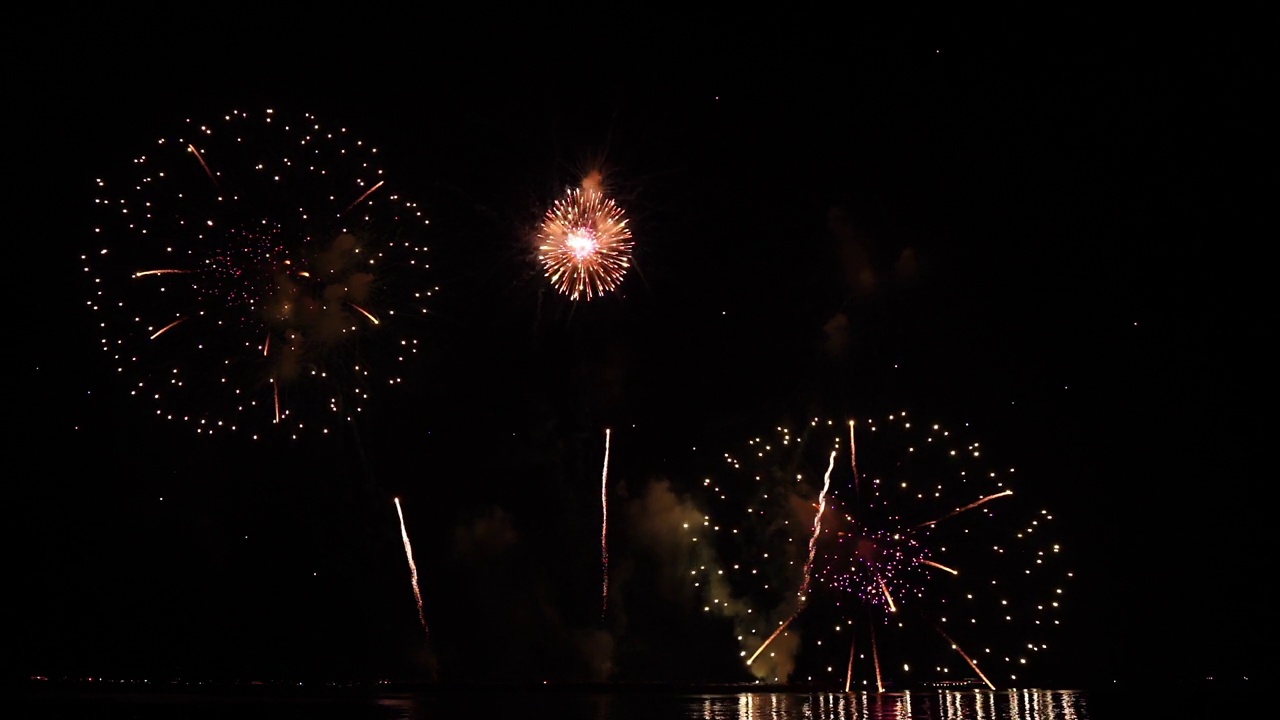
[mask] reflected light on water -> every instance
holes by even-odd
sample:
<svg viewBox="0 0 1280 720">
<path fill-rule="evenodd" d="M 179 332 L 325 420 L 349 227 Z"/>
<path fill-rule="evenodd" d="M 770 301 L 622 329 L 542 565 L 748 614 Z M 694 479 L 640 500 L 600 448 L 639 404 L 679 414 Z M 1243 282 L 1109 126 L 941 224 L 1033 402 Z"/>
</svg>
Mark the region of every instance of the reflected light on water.
<svg viewBox="0 0 1280 720">
<path fill-rule="evenodd" d="M 447 708 L 442 699 L 411 695 L 385 696 L 377 701 L 386 718 L 398 720 L 436 720 L 464 707 L 473 716 L 498 716 L 520 720 L 527 718 L 558 717 L 568 720 L 628 720 L 645 717 L 688 718 L 692 720 L 1089 720 L 1084 694 L 1074 691 L 1026 690 L 994 691 L 979 689 L 892 692 L 768 693 L 739 693 L 680 695 L 619 694 L 536 694 L 504 697 L 465 696 L 452 698 Z"/>
<path fill-rule="evenodd" d="M 1012 691 L 973 690 L 942 690 L 929 692 L 875 693 L 871 692 L 802 694 L 774 693 L 746 693 L 734 696 L 702 696 L 699 710 L 690 716 L 708 720 L 1088 720 L 1082 694 L 1072 691 L 1025 690 Z M 615 710 L 618 703 L 626 705 L 626 698 L 614 698 Z"/>
</svg>

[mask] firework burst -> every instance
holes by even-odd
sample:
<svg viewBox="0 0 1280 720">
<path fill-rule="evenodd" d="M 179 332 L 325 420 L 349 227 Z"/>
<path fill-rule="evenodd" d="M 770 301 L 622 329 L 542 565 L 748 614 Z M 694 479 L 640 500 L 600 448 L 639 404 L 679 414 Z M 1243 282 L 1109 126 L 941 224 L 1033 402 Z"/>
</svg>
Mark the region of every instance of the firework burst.
<svg viewBox="0 0 1280 720">
<path fill-rule="evenodd" d="M 621 283 L 631 263 L 632 237 L 623 211 L 593 184 L 587 183 L 583 187 L 570 189 L 546 213 L 538 234 L 538 257 L 546 276 L 558 291 L 573 300 L 593 298 L 615 290 Z"/>
<path fill-rule="evenodd" d="M 83 259 L 93 285 L 88 305 L 100 318 L 101 346 L 136 395 L 152 401 L 160 417 L 188 422 L 200 432 L 241 429 L 278 428 L 297 437 L 305 427 L 327 433 L 337 421 L 348 421 L 361 411 L 373 387 L 400 383 L 396 368 L 417 350 L 416 321 L 424 316 L 431 289 L 426 283 L 425 220 L 417 206 L 399 195 L 377 164 L 377 149 L 351 136 L 347 129 L 325 126 L 309 115 L 287 118 L 270 110 L 260 113 L 232 112 L 207 125 L 191 121 L 174 137 L 161 139 L 121 180 L 99 179 L 96 203 L 104 218 L 95 230 L 98 247 Z"/>
<path fill-rule="evenodd" d="M 719 562 L 693 572 L 695 584 L 708 589 L 707 609 L 734 618 L 743 658 L 757 678 L 784 681 L 794 675 L 875 689 L 971 680 L 992 687 L 1013 685 L 1040 660 L 1060 622 L 1063 593 L 1071 578 L 1058 545 L 1051 538 L 1053 514 L 1027 502 L 1011 488 L 1014 470 L 989 465 L 978 442 L 960 439 L 938 425 L 917 423 L 902 413 L 881 420 L 859 419 L 856 423 L 814 419 L 797 432 L 780 426 L 772 436 L 753 439 L 741 452 L 730 453 L 700 481 L 706 522 L 689 530 L 690 540 L 713 545 Z"/>
</svg>

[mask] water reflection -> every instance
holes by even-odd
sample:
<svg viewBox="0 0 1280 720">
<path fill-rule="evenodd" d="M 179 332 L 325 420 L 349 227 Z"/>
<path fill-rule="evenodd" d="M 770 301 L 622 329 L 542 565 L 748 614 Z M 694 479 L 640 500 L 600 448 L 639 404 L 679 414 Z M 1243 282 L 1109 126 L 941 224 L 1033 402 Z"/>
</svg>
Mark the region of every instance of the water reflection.
<svg viewBox="0 0 1280 720">
<path fill-rule="evenodd" d="M 429 720 L 457 717 L 457 711 L 464 710 L 470 716 L 499 716 L 516 720 L 550 717 L 586 720 L 626 720 L 657 717 L 697 720 L 1089 720 L 1084 695 L 1076 691 L 1029 690 L 999 691 L 970 689 L 883 693 L 865 692 L 843 693 L 756 693 L 695 695 L 630 693 L 537 694 L 499 697 L 470 695 L 448 699 L 407 695 L 383 697 L 377 702 L 386 717 L 398 720 Z"/>
<path fill-rule="evenodd" d="M 796 694 L 792 693 L 751 693 L 732 696 L 703 696 L 698 717 L 702 720 L 1044 720 L 1088 720 L 1083 695 L 1074 691 L 1027 690 L 1012 691 L 964 690 L 942 690 L 933 692 Z"/>
<path fill-rule="evenodd" d="M 905 720 L 915 719 L 936 720 L 1087 720 L 1082 695 L 1071 691 L 1024 690 L 1004 692 L 979 690 L 946 690 L 937 692 L 800 694 L 784 693 L 741 694 L 734 696 L 702 696 L 699 713 L 694 716 L 703 720 Z"/>
</svg>

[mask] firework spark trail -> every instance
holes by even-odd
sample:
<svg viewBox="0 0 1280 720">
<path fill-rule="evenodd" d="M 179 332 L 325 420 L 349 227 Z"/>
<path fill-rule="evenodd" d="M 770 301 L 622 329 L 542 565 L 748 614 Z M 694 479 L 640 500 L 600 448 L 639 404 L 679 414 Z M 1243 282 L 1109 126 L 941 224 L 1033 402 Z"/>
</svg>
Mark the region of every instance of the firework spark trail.
<svg viewBox="0 0 1280 720">
<path fill-rule="evenodd" d="M 180 318 L 174 321 L 152 334 L 149 339 L 153 340 L 170 329 L 183 322 L 186 318 Z"/>
<path fill-rule="evenodd" d="M 837 452 L 834 448 L 830 454 L 828 467 L 824 475 L 824 484 L 819 496 L 819 502 L 813 525 L 813 532 L 809 542 L 808 555 L 803 572 L 803 581 L 799 593 L 802 604 L 808 592 L 811 580 L 811 570 L 816 555 L 817 543 L 821 528 L 821 519 L 826 507 L 826 497 L 829 490 L 831 474 L 834 467 Z"/>
<path fill-rule="evenodd" d="M 406 530 L 400 502 L 398 497 L 394 499 L 400 523 L 400 529 L 403 543 L 411 574 L 411 582 L 416 602 L 419 617 L 424 633 L 428 633 L 418 581 L 416 566 L 414 562 L 411 545 Z"/>
<path fill-rule="evenodd" d="M 856 642 L 856 637 L 852 631 L 851 625 L 850 640 L 850 646 L 844 690 L 847 694 L 850 690 Z"/>
<path fill-rule="evenodd" d="M 855 420 L 851 419 L 848 421 L 849 431 L 849 435 L 851 455 L 851 467 L 854 481 L 855 499 L 860 497 L 859 476 L 857 471 L 856 454 L 856 447 L 854 431 Z"/>
<path fill-rule="evenodd" d="M 959 646 L 956 642 L 939 627 L 935 626 L 935 630 L 945 639 L 949 642 L 952 648 L 966 660 L 971 667 L 991 690 L 996 690 L 994 685 L 981 671 L 975 661 L 970 658 Z"/>
<path fill-rule="evenodd" d="M 804 608 L 811 581 L 811 570 L 816 554 L 817 541 L 821 530 L 821 519 L 826 507 L 826 498 L 830 485 L 830 479 L 837 452 L 834 448 L 830 453 L 828 467 L 824 476 L 824 485 L 819 497 L 819 501 L 813 525 L 813 533 L 810 540 L 807 560 L 804 566 L 802 586 L 799 590 L 800 606 L 791 617 L 781 624 L 747 661 L 747 665 L 751 664 L 754 660 L 799 614 Z"/>
<path fill-rule="evenodd" d="M 602 616 L 607 608 L 608 592 L 608 557 L 607 534 L 608 527 L 607 520 L 608 511 L 607 494 L 607 483 L 611 429 L 605 428 L 605 449 L 602 476 L 601 490 L 602 520 L 601 545 L 603 582 L 602 587 Z"/>
<path fill-rule="evenodd" d="M 221 188 L 215 176 L 199 152 L 193 144 L 188 144 L 188 148 L 194 155 L 214 185 L 221 191 Z"/>
<path fill-rule="evenodd" d="M 977 507 L 989 501 L 1000 497 L 1009 496 L 1013 494 L 1011 490 L 1004 490 L 1004 491 L 984 497 L 963 507 L 957 509 L 937 519 L 922 523 L 917 527 L 928 527 L 948 518 L 953 517 L 964 512 Z"/>
<path fill-rule="evenodd" d="M 953 575 L 957 575 L 959 574 L 957 570 L 951 568 L 927 559 L 923 559 L 919 562 L 943 570 Z"/>
<path fill-rule="evenodd" d="M 354 303 L 350 303 L 352 307 L 363 315 L 375 325 L 379 325 L 380 323 L 379 319 L 374 315 L 360 306 Z"/>
<path fill-rule="evenodd" d="M 385 181 L 380 181 L 364 193 L 347 207 L 342 214 L 348 212 L 363 201 L 371 194 L 383 185 Z"/>
<path fill-rule="evenodd" d="M 773 632 L 759 648 L 748 659 L 746 664 L 750 666 L 754 661 L 775 638 L 779 636 L 782 632 L 799 614 L 801 610 L 797 610 Z"/>
<path fill-rule="evenodd" d="M 879 692 L 883 692 L 883 686 L 879 659 L 878 654 L 878 646 L 875 633 L 874 625 L 870 625 L 870 635 L 872 647 L 873 662 L 876 678 L 877 688 Z"/>
<path fill-rule="evenodd" d="M 878 581 L 888 604 L 889 612 L 896 612 L 897 609 L 892 597 L 887 586 L 882 577 L 877 576 Z"/>
</svg>

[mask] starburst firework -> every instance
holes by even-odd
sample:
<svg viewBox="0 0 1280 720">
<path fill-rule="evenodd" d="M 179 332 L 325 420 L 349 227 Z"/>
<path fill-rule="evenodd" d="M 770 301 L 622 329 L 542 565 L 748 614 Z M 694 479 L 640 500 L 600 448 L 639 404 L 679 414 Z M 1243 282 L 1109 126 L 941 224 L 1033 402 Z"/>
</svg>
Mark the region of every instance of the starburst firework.
<svg viewBox="0 0 1280 720">
<path fill-rule="evenodd" d="M 1064 568 L 1060 545 L 1050 539 L 1053 515 L 1012 491 L 1013 470 L 989 465 L 977 442 L 961 440 L 937 425 L 915 423 L 903 414 L 848 423 L 814 419 L 797 433 L 780 426 L 775 435 L 753 439 L 742 452 L 726 453 L 721 466 L 700 481 L 706 522 L 689 529 L 690 540 L 715 547 L 718 563 L 694 570 L 694 583 L 708 592 L 707 611 L 734 617 L 744 658 L 757 677 L 785 681 L 794 673 L 876 688 L 972 678 L 989 686 L 1014 685 L 1045 651 L 1062 618 L 1060 604 L 1072 574 Z"/>
<path fill-rule="evenodd" d="M 572 188 L 548 210 L 538 233 L 538 257 L 546 275 L 556 290 L 573 300 L 594 298 L 617 289 L 631 264 L 632 237 L 625 215 L 615 202 L 592 185 L 580 188 Z"/>
<path fill-rule="evenodd" d="M 96 231 L 97 248 L 83 259 L 93 284 L 88 305 L 101 318 L 102 348 L 137 395 L 152 400 L 160 417 L 190 422 L 199 432 L 245 428 L 277 427 L 297 436 L 304 426 L 328 431 L 334 420 L 349 420 L 360 412 L 373 386 L 399 384 L 395 369 L 417 350 L 416 321 L 427 312 L 425 220 L 416 205 L 399 195 L 376 163 L 378 151 L 341 128 L 323 126 L 311 114 L 288 118 L 269 110 L 261 113 L 231 112 L 209 125 L 189 121 L 177 136 L 160 140 L 149 154 L 136 158 L 128 178 L 100 181 L 96 204 L 105 214 Z"/>
</svg>

